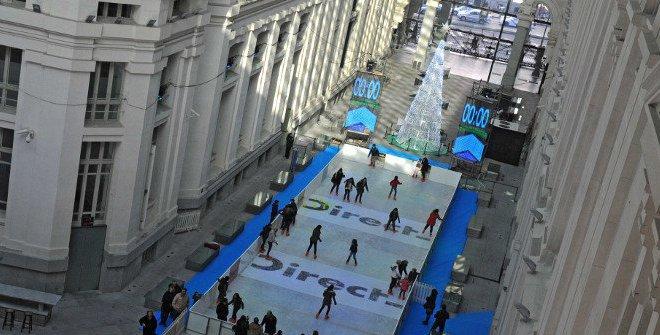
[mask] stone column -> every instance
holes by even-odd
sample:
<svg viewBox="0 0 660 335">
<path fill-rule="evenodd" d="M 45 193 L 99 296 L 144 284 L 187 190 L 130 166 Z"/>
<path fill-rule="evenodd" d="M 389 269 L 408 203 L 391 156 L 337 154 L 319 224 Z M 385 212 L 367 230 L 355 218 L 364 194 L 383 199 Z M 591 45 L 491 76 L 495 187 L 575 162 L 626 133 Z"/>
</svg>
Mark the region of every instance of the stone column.
<svg viewBox="0 0 660 335">
<path fill-rule="evenodd" d="M 423 19 L 422 26 L 413 63 L 413 67 L 417 69 L 421 69 L 425 64 L 429 46 L 429 44 L 431 41 L 433 33 L 433 27 L 435 19 L 437 8 L 439 4 L 439 0 L 426 0 L 427 8 Z"/>
<path fill-rule="evenodd" d="M 524 13 L 520 13 L 518 16 L 518 23 L 516 32 L 512 46 L 511 51 L 505 72 L 503 75 L 501 85 L 506 89 L 513 89 L 520 64 L 524 56 L 524 45 L 527 39 L 533 19 L 531 15 Z"/>
<path fill-rule="evenodd" d="M 301 18 L 300 12 L 296 12 L 291 22 L 290 28 L 285 47 L 285 55 L 280 66 L 281 75 L 278 81 L 278 87 L 275 94 L 273 105 L 272 117 L 274 118 L 273 123 L 273 128 L 285 122 L 286 116 L 286 112 L 290 97 L 290 91 L 292 80 L 295 74 L 295 69 L 292 69 L 297 40 L 297 34 L 294 33 L 299 29 Z M 283 125 L 289 131 L 289 125 Z"/>
</svg>

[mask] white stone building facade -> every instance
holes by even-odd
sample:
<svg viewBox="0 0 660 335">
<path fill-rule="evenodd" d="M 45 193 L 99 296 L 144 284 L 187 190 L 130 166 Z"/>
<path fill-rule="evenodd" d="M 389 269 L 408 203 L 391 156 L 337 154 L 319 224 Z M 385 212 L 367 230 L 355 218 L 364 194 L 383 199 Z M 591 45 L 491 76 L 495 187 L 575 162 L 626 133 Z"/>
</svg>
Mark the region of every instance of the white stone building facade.
<svg viewBox="0 0 660 335">
<path fill-rule="evenodd" d="M 134 278 L 146 263 L 168 250 L 177 219 L 183 215 L 197 221 L 217 200 L 226 197 L 241 179 L 273 156 L 284 132 L 302 125 L 322 109 L 330 98 L 351 82 L 352 75 L 370 59 L 388 54 L 393 30 L 402 16 L 403 4 L 396 0 L 143 0 L 0 0 L 0 282 L 51 292 L 97 289 L 104 291 L 118 291 Z M 93 218 L 93 228 L 82 227 Z"/>
<path fill-rule="evenodd" d="M 562 0 L 550 3 L 554 16 L 549 55 L 550 66 L 537 117 L 535 136 L 528 156 L 525 178 L 517 208 L 517 229 L 512 241 L 492 330 L 492 334 L 659 334 L 660 202 L 660 29 L 659 2 L 654 0 L 622 1 L 607 0 L 573 1 Z M 525 256 L 537 264 L 535 273 L 523 260 Z"/>
</svg>

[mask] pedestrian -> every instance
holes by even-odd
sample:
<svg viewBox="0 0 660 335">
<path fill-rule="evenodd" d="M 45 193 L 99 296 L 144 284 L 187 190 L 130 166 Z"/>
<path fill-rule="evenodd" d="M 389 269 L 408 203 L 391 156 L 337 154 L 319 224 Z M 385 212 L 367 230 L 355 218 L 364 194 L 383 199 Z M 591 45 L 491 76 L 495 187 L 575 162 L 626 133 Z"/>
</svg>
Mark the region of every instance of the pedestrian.
<svg viewBox="0 0 660 335">
<path fill-rule="evenodd" d="M 319 335 L 319 332 L 316 330 L 314 330 L 312 334 L 313 335 Z"/>
<path fill-rule="evenodd" d="M 287 205 L 291 207 L 292 213 L 293 218 L 291 224 L 291 225 L 295 225 L 296 221 L 297 214 L 298 210 L 298 207 L 295 201 L 295 199 L 291 198 L 289 204 Z"/>
<path fill-rule="evenodd" d="M 172 303 L 175 295 L 174 290 L 174 285 L 171 283 L 166 291 L 163 295 L 161 301 L 161 308 L 160 325 L 166 325 L 169 314 L 172 312 Z"/>
<path fill-rule="evenodd" d="M 426 224 L 422 231 L 422 235 L 425 232 L 427 228 L 430 228 L 430 236 L 433 236 L 433 228 L 437 220 L 439 220 L 439 209 L 434 209 L 430 214 Z"/>
<path fill-rule="evenodd" d="M 414 283 L 419 274 L 416 268 L 413 268 L 410 272 L 407 277 L 408 278 L 411 285 Z"/>
<path fill-rule="evenodd" d="M 173 299 L 172 305 L 173 309 L 171 313 L 172 313 L 172 316 L 173 320 L 176 320 L 180 314 L 186 310 L 189 304 L 189 297 L 188 297 L 186 288 L 184 287 L 181 291 L 180 293 L 176 294 L 174 298 Z"/>
<path fill-rule="evenodd" d="M 397 284 L 400 277 L 398 270 L 398 264 L 399 260 L 394 265 L 390 267 L 391 273 L 391 280 L 389 285 L 388 294 L 391 295 L 394 288 Z"/>
<path fill-rule="evenodd" d="M 232 322 L 236 321 L 237 314 L 239 310 L 245 308 L 244 303 L 238 292 L 235 292 L 233 296 L 231 301 L 227 304 L 232 305 L 232 316 L 230 320 Z"/>
<path fill-rule="evenodd" d="M 440 309 L 435 315 L 435 320 L 431 328 L 432 332 L 438 329 L 437 332 L 441 335 L 444 331 L 446 321 L 449 319 L 449 314 L 446 309 L 446 305 L 442 304 Z"/>
<path fill-rule="evenodd" d="M 428 325 L 428 322 L 435 308 L 436 304 L 436 300 L 438 293 L 437 289 L 432 289 L 431 294 L 425 298 L 427 299 L 426 300 L 423 306 L 424 308 L 426 317 L 422 323 L 425 325 Z"/>
<path fill-rule="evenodd" d="M 288 159 L 290 158 L 291 149 L 292 149 L 295 139 L 293 133 L 289 133 L 286 138 L 285 154 L 285 158 Z"/>
<path fill-rule="evenodd" d="M 232 331 L 233 329 L 235 335 L 248 335 L 249 326 L 249 322 L 247 317 L 243 314 L 240 318 L 232 328 Z"/>
<path fill-rule="evenodd" d="M 265 248 L 265 245 L 266 243 L 271 230 L 272 230 L 272 223 L 267 223 L 262 229 L 259 235 L 261 239 L 260 252 L 263 252 Z"/>
<path fill-rule="evenodd" d="M 331 178 L 332 187 L 330 191 L 330 195 L 334 191 L 335 191 L 335 195 L 338 195 L 339 188 L 339 184 L 340 186 L 342 180 L 345 176 L 341 167 L 337 172 L 335 172 Z"/>
<path fill-rule="evenodd" d="M 353 178 L 352 177 L 347 179 L 346 178 L 345 184 L 345 188 L 344 186 L 345 191 L 343 199 L 345 201 L 350 202 L 350 193 L 355 186 L 355 182 Z"/>
<path fill-rule="evenodd" d="M 356 195 L 355 200 L 356 204 L 357 202 L 362 203 L 362 197 L 365 190 L 366 188 L 366 191 L 369 191 L 366 177 L 364 177 L 355 185 L 357 194 Z"/>
<path fill-rule="evenodd" d="M 431 166 L 428 159 L 425 156 L 422 161 L 421 172 L 422 177 L 421 181 L 423 182 L 426 181 L 427 176 L 430 171 L 431 167 Z"/>
<path fill-rule="evenodd" d="M 153 311 L 149 310 L 150 311 L 147 311 L 146 315 L 139 319 L 139 323 L 142 327 L 143 335 L 156 335 L 156 330 L 158 326 L 158 322 L 155 316 L 154 315 Z"/>
<path fill-rule="evenodd" d="M 269 234 L 267 240 L 268 246 L 266 254 L 266 259 L 271 259 L 270 253 L 272 249 L 273 244 L 278 244 L 278 242 L 276 240 L 276 230 L 274 229 L 272 229 Z"/>
<path fill-rule="evenodd" d="M 331 306 L 334 301 L 334 305 L 337 305 L 336 298 L 336 294 L 334 291 L 334 285 L 331 284 L 329 287 L 324 290 L 323 295 L 323 300 L 322 305 L 319 311 L 317 312 L 316 316 L 317 320 L 319 316 L 323 310 L 327 307 L 327 310 L 325 314 L 325 319 L 329 319 L 329 314 L 331 307 Z"/>
<path fill-rule="evenodd" d="M 321 233 L 322 225 L 317 225 L 314 229 L 311 236 L 310 237 L 310 242 L 307 250 L 304 256 L 308 256 L 309 252 L 313 245 L 314 251 L 314 259 L 318 258 L 317 257 L 317 244 L 318 242 L 322 242 L 321 237 L 320 239 Z"/>
<path fill-rule="evenodd" d="M 253 320 L 253 322 L 249 324 L 248 331 L 248 335 L 263 335 L 264 333 L 262 330 L 262 326 L 260 325 L 259 320 L 256 316 Z"/>
<path fill-rule="evenodd" d="M 277 327 L 277 318 L 273 315 L 272 311 L 269 310 L 266 314 L 262 319 L 261 325 L 263 325 L 266 334 L 271 335 L 275 334 Z"/>
<path fill-rule="evenodd" d="M 401 300 L 405 300 L 406 292 L 408 291 L 410 284 L 410 282 L 408 278 L 404 278 L 399 281 L 400 291 L 398 297 Z"/>
<path fill-rule="evenodd" d="M 416 179 L 417 178 L 419 177 L 419 174 L 421 170 L 422 164 L 422 158 L 418 159 L 414 166 L 413 171 L 412 178 Z"/>
<path fill-rule="evenodd" d="M 399 181 L 398 176 L 395 176 L 393 180 L 391 180 L 389 184 L 390 184 L 391 188 L 389 194 L 388 193 L 388 198 L 389 200 L 393 193 L 394 196 L 393 199 L 396 200 L 398 184 L 399 185 L 403 184 Z"/>
<path fill-rule="evenodd" d="M 218 288 L 217 286 L 218 292 L 218 298 L 222 297 L 226 297 L 227 292 L 229 284 L 230 278 L 229 276 L 223 276 L 225 277 L 218 278 Z"/>
<path fill-rule="evenodd" d="M 289 205 L 286 205 L 279 214 L 282 214 L 281 229 L 286 236 L 289 236 L 290 227 L 293 222 L 295 219 L 295 211 L 293 207 Z"/>
<path fill-rule="evenodd" d="M 279 199 L 278 201 L 277 199 L 272 202 L 271 206 L 270 221 L 268 222 L 272 223 L 275 219 L 276 218 L 278 213 L 279 213 Z"/>
<path fill-rule="evenodd" d="M 391 223 L 392 227 L 392 231 L 396 233 L 396 226 L 395 222 L 397 221 L 401 224 L 400 219 L 398 211 L 398 208 L 394 208 L 389 214 L 389 218 L 387 223 L 385 226 L 384 230 L 387 231 Z"/>
<path fill-rule="evenodd" d="M 371 167 L 375 167 L 376 161 L 380 156 L 380 153 L 376 145 L 377 144 L 372 144 L 372 146 L 370 150 L 369 149 L 368 157 L 370 157 L 370 162 L 369 166 Z"/>
<path fill-rule="evenodd" d="M 228 314 L 229 312 L 229 303 L 226 297 L 220 297 L 218 300 L 216 307 L 216 314 L 218 319 L 223 321 L 227 321 Z"/>
<path fill-rule="evenodd" d="M 400 260 L 402 261 L 397 261 L 397 269 L 399 272 L 400 277 L 403 277 L 404 273 L 406 275 L 408 275 L 407 267 L 408 263 L 408 261 L 406 260 Z"/>
<path fill-rule="evenodd" d="M 358 247 L 358 243 L 356 239 L 352 239 L 351 246 L 350 244 L 349 250 L 349 254 L 347 260 L 346 259 L 346 264 L 348 264 L 351 257 L 353 257 L 355 267 L 356 265 L 357 267 L 356 253 L 357 255 Z"/>
<path fill-rule="evenodd" d="M 182 286 L 179 282 L 175 281 L 172 283 L 174 289 L 174 293 L 175 295 L 181 292 L 182 290 Z"/>
</svg>

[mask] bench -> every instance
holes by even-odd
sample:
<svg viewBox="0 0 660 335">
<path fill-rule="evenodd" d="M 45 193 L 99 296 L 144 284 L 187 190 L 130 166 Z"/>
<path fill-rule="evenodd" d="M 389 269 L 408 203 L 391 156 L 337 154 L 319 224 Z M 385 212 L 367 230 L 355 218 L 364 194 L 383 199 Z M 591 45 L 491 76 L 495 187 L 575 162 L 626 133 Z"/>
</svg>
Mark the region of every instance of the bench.
<svg viewBox="0 0 660 335">
<path fill-rule="evenodd" d="M 478 193 L 478 205 L 489 208 L 491 206 L 492 198 L 492 193 L 480 191 Z"/>
<path fill-rule="evenodd" d="M 15 310 L 15 322 L 21 322 L 26 312 L 33 314 L 35 324 L 43 326 L 49 321 L 52 309 L 61 299 L 61 295 L 34 290 L 10 285 L 0 284 L 0 318 L 4 319 L 4 314 L 7 308 Z"/>
<path fill-rule="evenodd" d="M 147 292 L 144 296 L 144 307 L 148 309 L 156 310 L 161 308 L 161 303 L 162 297 L 165 292 L 169 286 L 173 282 L 182 282 L 181 280 L 171 277 L 167 277 L 162 280 L 153 288 Z"/>
<path fill-rule="evenodd" d="M 313 159 L 314 158 L 308 155 L 304 155 L 304 156 L 298 158 L 296 162 L 296 166 L 295 167 L 297 172 L 299 172 L 303 170 L 307 167 L 309 166 Z"/>
<path fill-rule="evenodd" d="M 245 211 L 251 214 L 255 215 L 260 213 L 271 201 L 273 196 L 267 192 L 260 191 L 256 193 L 250 201 L 246 203 Z"/>
<path fill-rule="evenodd" d="M 203 245 L 198 247 L 195 251 L 186 258 L 185 268 L 197 272 L 202 271 L 218 254 L 219 251 L 216 249 L 211 249 Z"/>
<path fill-rule="evenodd" d="M 214 232 L 214 241 L 224 245 L 231 243 L 243 230 L 246 222 L 250 220 L 252 216 L 248 214 L 244 213 L 235 219 L 230 219 L 227 221 L 222 223 Z"/>
<path fill-rule="evenodd" d="M 280 171 L 276 177 L 272 180 L 271 179 L 270 188 L 271 189 L 275 191 L 282 191 L 292 182 L 293 176 L 287 171 Z"/>
<path fill-rule="evenodd" d="M 464 255 L 458 255 L 453 265 L 451 275 L 451 279 L 458 282 L 463 282 L 463 283 L 467 281 L 467 277 L 469 273 L 470 267 Z"/>
<path fill-rule="evenodd" d="M 471 218 L 467 230 L 467 236 L 469 237 L 476 238 L 480 238 L 482 234 L 483 230 L 483 223 L 478 219 L 476 215 Z"/>
<path fill-rule="evenodd" d="M 463 299 L 463 287 L 457 283 L 453 283 L 448 284 L 445 290 L 445 293 L 443 297 L 443 302 L 447 307 L 448 312 L 453 313 L 457 313 L 461 303 Z"/>
</svg>

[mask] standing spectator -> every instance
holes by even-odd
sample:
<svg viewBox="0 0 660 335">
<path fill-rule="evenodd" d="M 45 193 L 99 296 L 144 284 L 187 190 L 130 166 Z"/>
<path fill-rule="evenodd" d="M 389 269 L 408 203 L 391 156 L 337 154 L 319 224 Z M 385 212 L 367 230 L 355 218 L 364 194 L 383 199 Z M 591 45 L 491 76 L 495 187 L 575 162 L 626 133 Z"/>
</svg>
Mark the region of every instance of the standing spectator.
<svg viewBox="0 0 660 335">
<path fill-rule="evenodd" d="M 143 335 L 156 335 L 156 330 L 158 326 L 158 322 L 156 318 L 153 313 L 154 312 L 150 310 L 148 311 L 147 311 L 146 315 L 141 318 L 140 318 L 139 322 L 142 327 L 143 333 Z"/>
<path fill-rule="evenodd" d="M 227 301 L 226 297 L 220 297 L 217 303 L 216 310 L 216 314 L 218 319 L 223 321 L 227 321 L 227 319 L 229 311 L 228 301 Z"/>
<path fill-rule="evenodd" d="M 398 270 L 398 263 L 400 261 L 396 261 L 398 262 L 394 264 L 394 266 L 390 267 L 391 273 L 391 280 L 389 285 L 388 294 L 391 295 L 394 288 L 397 284 L 400 277 Z"/>
<path fill-rule="evenodd" d="M 446 309 L 446 305 L 442 304 L 440 309 L 435 315 L 435 320 L 431 328 L 432 332 L 438 329 L 437 332 L 441 335 L 444 331 L 446 321 L 449 319 L 449 315 Z"/>
<path fill-rule="evenodd" d="M 399 181 L 398 176 L 395 176 L 393 180 L 391 180 L 389 184 L 390 184 L 391 188 L 389 194 L 388 193 L 388 198 L 389 200 L 393 193 L 394 194 L 393 199 L 396 200 L 398 184 L 399 185 L 403 184 Z"/>
<path fill-rule="evenodd" d="M 261 325 L 263 325 L 266 334 L 271 335 L 275 334 L 277 327 L 277 318 L 273 315 L 272 311 L 269 310 L 266 314 L 262 319 Z"/>
<path fill-rule="evenodd" d="M 240 318 L 232 328 L 232 331 L 233 329 L 235 335 L 248 335 L 249 326 L 249 322 L 246 316 L 242 315 Z"/>
<path fill-rule="evenodd" d="M 398 221 L 401 224 L 400 219 L 398 211 L 398 208 L 394 208 L 391 212 L 390 211 L 389 218 L 384 230 L 387 231 L 391 223 L 393 232 L 396 232 L 396 223 L 394 222 Z"/>
<path fill-rule="evenodd" d="M 244 308 L 244 304 L 242 299 L 239 294 L 239 293 L 235 292 L 233 296 L 231 302 L 230 300 L 229 305 L 232 305 L 232 316 L 230 320 L 232 322 L 236 321 L 237 314 L 239 310 Z M 247 319 L 246 317 L 246 321 L 247 323 Z"/>
<path fill-rule="evenodd" d="M 264 333 L 262 330 L 262 326 L 260 325 L 259 320 L 256 316 L 253 320 L 253 322 L 249 324 L 248 333 L 248 335 L 263 335 Z"/>
<path fill-rule="evenodd" d="M 288 159 L 290 158 L 291 149 L 292 149 L 295 139 L 293 133 L 289 133 L 286 138 L 285 154 L 285 158 Z"/>
<path fill-rule="evenodd" d="M 410 282 L 408 278 L 403 278 L 402 280 L 401 278 L 399 285 L 400 287 L 400 291 L 398 297 L 401 300 L 405 300 L 406 294 L 407 290 L 408 291 L 410 284 Z"/>
<path fill-rule="evenodd" d="M 368 157 L 370 157 L 370 162 L 369 166 L 371 167 L 375 167 L 376 161 L 380 156 L 380 153 L 376 145 L 377 144 L 372 144 L 372 146 L 370 150 L 369 149 Z"/>
<path fill-rule="evenodd" d="M 437 289 L 432 289 L 431 294 L 427 297 L 425 302 L 423 306 L 425 311 L 426 316 L 423 322 L 421 322 L 425 325 L 428 325 L 429 320 L 436 306 L 436 301 L 438 293 Z"/>
<path fill-rule="evenodd" d="M 261 243 L 259 251 L 262 252 L 264 251 L 266 242 L 267 242 L 268 237 L 272 229 L 272 223 L 267 223 L 262 229 L 259 235 L 261 239 Z"/>
<path fill-rule="evenodd" d="M 330 191 L 330 195 L 334 191 L 336 196 L 337 194 L 338 196 L 339 187 L 343 178 L 345 177 L 345 176 L 341 167 L 337 172 L 335 172 L 331 178 L 332 187 Z"/>
<path fill-rule="evenodd" d="M 358 243 L 356 239 L 353 239 L 349 248 L 349 255 L 346 261 L 346 264 L 348 264 L 351 257 L 353 257 L 355 267 L 356 265 L 357 267 L 356 253 L 357 255 L 358 247 Z"/>
<path fill-rule="evenodd" d="M 175 321 L 181 313 L 185 311 L 188 307 L 189 303 L 189 297 L 188 297 L 186 288 L 184 287 L 181 291 L 180 293 L 176 294 L 174 298 L 173 299 L 172 305 L 173 309 L 171 313 L 172 313 L 172 317 Z"/>
<path fill-rule="evenodd" d="M 421 181 L 423 182 L 426 181 L 427 176 L 430 171 L 431 167 L 431 166 L 427 158 L 425 156 L 422 161 L 421 171 L 422 177 Z"/>
<path fill-rule="evenodd" d="M 439 220 L 439 209 L 434 209 L 430 214 L 426 224 L 422 231 L 422 235 L 425 232 L 427 228 L 430 228 L 430 236 L 433 236 L 433 228 L 437 220 Z"/>
<path fill-rule="evenodd" d="M 266 259 L 271 259 L 271 256 L 269 255 L 272 249 L 273 244 L 278 244 L 278 242 L 276 240 L 276 229 L 271 229 L 267 239 L 268 247 L 266 254 Z"/>
<path fill-rule="evenodd" d="M 355 199 L 355 203 L 360 202 L 358 203 L 362 204 L 362 197 L 365 190 L 366 188 L 366 191 L 369 191 L 366 177 L 363 177 L 356 185 L 356 191 L 357 193 Z"/>
<path fill-rule="evenodd" d="M 320 239 L 321 233 L 322 225 L 317 225 L 314 229 L 311 236 L 310 237 L 310 242 L 307 250 L 304 256 L 308 256 L 309 252 L 313 245 L 314 251 L 314 259 L 318 258 L 317 257 L 317 244 L 318 242 L 322 242 L 321 237 Z"/>
<path fill-rule="evenodd" d="M 345 201 L 350 202 L 350 193 L 355 186 L 355 182 L 353 178 L 352 177 L 345 180 L 345 191 L 343 199 Z"/>
<path fill-rule="evenodd" d="M 277 215 L 279 212 L 279 200 L 274 200 L 271 205 L 270 221 L 268 222 L 272 223 L 275 219 Z"/>
<path fill-rule="evenodd" d="M 169 314 L 172 312 L 172 303 L 175 295 L 174 290 L 174 286 L 171 282 L 168 287 L 168 290 L 163 294 L 161 302 L 161 312 L 160 325 L 166 325 Z"/>
<path fill-rule="evenodd" d="M 324 290 L 323 295 L 323 300 L 322 305 L 319 311 L 317 312 L 316 316 L 317 320 L 319 316 L 323 310 L 327 307 L 327 310 L 325 315 L 325 319 L 329 319 L 329 314 L 331 307 L 333 301 L 335 306 L 336 304 L 337 306 L 336 298 L 336 294 L 334 291 L 334 285 L 331 284 L 329 287 Z"/>
</svg>

